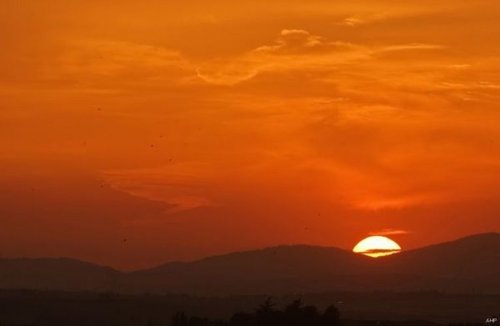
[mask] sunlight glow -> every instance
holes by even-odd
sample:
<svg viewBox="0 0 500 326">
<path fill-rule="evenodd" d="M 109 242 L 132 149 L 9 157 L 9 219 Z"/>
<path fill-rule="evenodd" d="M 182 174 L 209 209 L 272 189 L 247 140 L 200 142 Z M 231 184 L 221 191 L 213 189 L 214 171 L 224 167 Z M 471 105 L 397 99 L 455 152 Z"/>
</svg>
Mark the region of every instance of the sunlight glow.
<svg viewBox="0 0 500 326">
<path fill-rule="evenodd" d="M 394 241 L 386 237 L 382 236 L 371 236 L 360 241 L 353 249 L 353 252 L 376 258 L 390 255 L 401 252 L 401 247 Z"/>
</svg>

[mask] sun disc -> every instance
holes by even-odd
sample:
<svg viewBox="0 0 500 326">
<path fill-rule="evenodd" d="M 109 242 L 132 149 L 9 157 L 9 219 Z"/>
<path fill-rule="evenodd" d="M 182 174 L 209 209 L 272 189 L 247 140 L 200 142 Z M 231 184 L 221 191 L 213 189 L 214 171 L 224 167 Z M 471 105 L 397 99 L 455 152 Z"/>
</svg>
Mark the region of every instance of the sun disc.
<svg viewBox="0 0 500 326">
<path fill-rule="evenodd" d="M 401 252 L 401 247 L 394 241 L 384 236 L 370 236 L 360 241 L 353 249 L 353 253 L 363 254 L 374 258 L 386 256 Z"/>
</svg>

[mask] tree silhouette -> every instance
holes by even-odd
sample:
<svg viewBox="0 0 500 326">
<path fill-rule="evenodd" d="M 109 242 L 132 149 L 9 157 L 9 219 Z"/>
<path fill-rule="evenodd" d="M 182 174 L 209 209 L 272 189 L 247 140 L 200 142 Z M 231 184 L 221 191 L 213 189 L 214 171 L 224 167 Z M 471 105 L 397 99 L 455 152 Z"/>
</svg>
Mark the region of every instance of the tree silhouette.
<svg viewBox="0 0 500 326">
<path fill-rule="evenodd" d="M 229 322 L 229 325 L 238 326 L 249 326 L 254 324 L 255 318 L 253 314 L 242 312 L 238 312 L 240 313 L 235 313 L 231 318 Z"/>
<path fill-rule="evenodd" d="M 335 306 L 331 305 L 327 307 L 323 313 L 322 317 L 322 324 L 325 325 L 336 326 L 340 325 L 340 312 Z"/>
<path fill-rule="evenodd" d="M 272 297 L 268 297 L 264 302 L 264 303 L 259 306 L 256 311 L 256 314 L 259 315 L 264 315 L 271 314 L 275 312 L 274 308 L 275 304 L 272 301 Z"/>
<path fill-rule="evenodd" d="M 184 313 L 178 313 L 173 316 L 171 325 L 174 326 L 340 326 L 340 315 L 338 309 L 334 306 L 327 307 L 322 313 L 314 306 L 309 305 L 307 306 L 303 304 L 302 300 L 298 299 L 285 306 L 283 310 L 276 309 L 271 297 L 267 298 L 262 304 L 258 306 L 254 313 L 239 312 L 234 314 L 227 322 L 215 320 L 211 320 L 207 318 L 193 317 L 188 318 Z"/>
<path fill-rule="evenodd" d="M 183 312 L 177 312 L 172 318 L 171 325 L 174 326 L 188 326 L 188 319 L 185 313 Z"/>
</svg>

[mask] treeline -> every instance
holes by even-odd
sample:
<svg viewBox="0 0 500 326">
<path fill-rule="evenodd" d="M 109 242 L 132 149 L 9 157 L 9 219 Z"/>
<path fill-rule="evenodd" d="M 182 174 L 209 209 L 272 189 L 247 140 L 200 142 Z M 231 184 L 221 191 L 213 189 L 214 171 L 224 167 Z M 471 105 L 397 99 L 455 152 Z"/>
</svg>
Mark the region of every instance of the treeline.
<svg viewBox="0 0 500 326">
<path fill-rule="evenodd" d="M 338 310 L 334 305 L 327 307 L 324 311 L 320 311 L 317 307 L 309 305 L 304 305 L 301 300 L 296 300 L 286 306 L 282 309 L 277 309 L 271 299 L 269 298 L 252 313 L 240 312 L 233 315 L 228 321 L 218 320 L 193 316 L 189 316 L 182 312 L 176 313 L 172 319 L 171 326 L 340 326 L 340 315 Z"/>
</svg>

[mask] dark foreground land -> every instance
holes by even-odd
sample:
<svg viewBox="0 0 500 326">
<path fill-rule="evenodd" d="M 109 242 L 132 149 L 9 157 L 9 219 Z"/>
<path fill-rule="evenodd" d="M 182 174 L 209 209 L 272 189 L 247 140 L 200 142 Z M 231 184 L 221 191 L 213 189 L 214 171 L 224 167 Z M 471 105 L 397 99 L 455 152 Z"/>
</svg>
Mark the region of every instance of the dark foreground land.
<svg viewBox="0 0 500 326">
<path fill-rule="evenodd" d="M 229 322 L 234 314 L 238 312 L 254 313 L 266 300 L 266 296 L 204 297 L 195 297 L 176 295 L 127 295 L 84 293 L 5 290 L 0 292 L 0 326 L 27 325 L 55 325 L 130 326 L 134 325 L 155 326 L 164 326 L 171 325 L 174 316 L 180 312 L 186 313 L 186 318 L 201 317 L 206 321 L 224 321 Z M 286 296 L 273 298 L 273 307 L 279 310 L 300 297 L 305 304 L 316 306 L 319 313 L 332 305 L 338 308 L 342 326 L 420 325 L 447 324 L 471 324 L 482 325 L 488 317 L 497 316 L 500 312 L 500 295 L 450 295 L 430 292 L 414 293 L 400 293 L 373 292 L 369 293 L 333 293 Z M 182 321 L 176 326 L 183 325 Z"/>
</svg>

